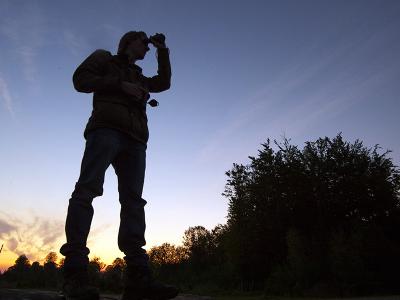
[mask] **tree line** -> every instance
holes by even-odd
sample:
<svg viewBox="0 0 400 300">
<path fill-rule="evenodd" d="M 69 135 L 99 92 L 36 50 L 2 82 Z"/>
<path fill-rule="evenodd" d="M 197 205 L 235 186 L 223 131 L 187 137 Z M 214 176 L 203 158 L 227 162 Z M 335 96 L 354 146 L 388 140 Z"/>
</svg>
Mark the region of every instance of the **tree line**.
<svg viewBox="0 0 400 300">
<path fill-rule="evenodd" d="M 227 223 L 209 230 L 201 226 L 191 227 L 184 232 L 182 247 L 167 243 L 151 248 L 148 253 L 154 274 L 159 279 L 179 286 L 182 290 L 208 292 L 240 290 L 245 291 L 263 291 L 267 294 L 282 295 L 325 296 L 338 296 L 392 293 L 400 292 L 398 272 L 400 266 L 400 171 L 389 156 L 389 151 L 382 152 L 378 145 L 367 149 L 359 139 L 352 143 L 345 141 L 340 133 L 332 139 L 326 137 L 305 143 L 303 150 L 291 144 L 289 139 L 272 143 L 268 140 L 263 144 L 256 157 L 249 157 L 250 164 L 235 164 L 226 174 L 228 178 L 223 195 L 228 199 Z M 57 265 L 55 252 L 46 257 L 43 267 L 36 262 L 31 265 L 25 256 L 21 256 L 0 278 L 2 282 L 16 282 L 19 287 L 55 287 L 59 284 L 62 261 Z M 111 265 L 106 266 L 98 257 L 90 261 L 89 272 L 92 283 L 104 290 L 117 292 L 121 290 L 120 279 L 125 265 L 123 260 L 117 257 Z"/>
</svg>

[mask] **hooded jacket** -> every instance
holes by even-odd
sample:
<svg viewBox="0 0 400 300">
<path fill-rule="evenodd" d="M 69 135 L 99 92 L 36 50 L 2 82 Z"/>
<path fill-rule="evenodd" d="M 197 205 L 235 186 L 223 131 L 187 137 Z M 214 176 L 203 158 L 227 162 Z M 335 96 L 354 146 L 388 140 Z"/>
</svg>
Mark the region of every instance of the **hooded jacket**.
<svg viewBox="0 0 400 300">
<path fill-rule="evenodd" d="M 149 136 L 146 111 L 146 101 L 127 94 L 122 91 L 121 86 L 122 81 L 126 81 L 138 84 L 152 92 L 161 92 L 170 88 L 171 70 L 169 58 L 169 49 L 157 49 L 158 70 L 158 74 L 152 77 L 147 77 L 142 74 L 142 69 L 138 66 L 134 64 L 129 64 L 128 57 L 124 55 L 113 55 L 108 51 L 99 49 L 94 52 L 82 62 L 73 74 L 73 83 L 76 90 L 85 93 L 93 93 L 93 109 L 84 132 L 85 139 L 88 132 L 97 128 L 109 128 L 116 129 L 145 144 L 147 143 Z"/>
</svg>

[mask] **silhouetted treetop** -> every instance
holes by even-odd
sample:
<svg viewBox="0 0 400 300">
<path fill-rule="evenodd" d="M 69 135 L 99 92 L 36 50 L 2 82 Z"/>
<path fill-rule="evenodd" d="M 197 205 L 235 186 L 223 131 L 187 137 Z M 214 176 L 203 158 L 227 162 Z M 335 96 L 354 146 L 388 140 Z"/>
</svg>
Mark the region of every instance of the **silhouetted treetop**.
<svg viewBox="0 0 400 300">
<path fill-rule="evenodd" d="M 301 270 L 299 278 L 309 278 L 304 282 L 304 288 L 314 281 L 308 277 L 323 276 L 328 277 L 337 272 L 326 267 L 332 262 L 329 257 L 329 252 L 337 251 L 338 245 L 331 242 L 356 244 L 359 249 L 368 246 L 356 242 L 362 235 L 363 239 L 373 232 L 381 232 L 382 241 L 375 240 L 379 234 L 370 237 L 378 243 L 377 251 L 369 253 L 368 261 L 359 264 L 358 274 L 364 273 L 369 263 L 388 249 L 394 253 L 399 250 L 399 238 L 395 236 L 393 228 L 400 229 L 400 172 L 388 155 L 391 151 L 382 151 L 378 145 L 372 148 L 365 147 L 359 139 L 352 143 L 344 140 L 340 133 L 332 139 L 327 137 L 307 142 L 302 150 L 287 139 L 271 144 L 270 140 L 263 144 L 256 157 L 251 157 L 248 165 L 236 164 L 225 174 L 229 177 L 223 195 L 228 198 L 227 234 L 229 254 L 236 269 L 244 282 L 254 283 L 274 272 L 278 266 L 284 264 L 288 275 L 301 264 L 289 264 L 287 260 L 296 261 L 305 261 L 308 256 L 316 259 Z M 351 260 L 362 253 L 346 250 Z M 391 264 L 387 263 L 385 269 L 390 270 L 397 260 Z M 310 270 L 311 266 L 319 266 L 308 274 L 305 270 Z"/>
</svg>

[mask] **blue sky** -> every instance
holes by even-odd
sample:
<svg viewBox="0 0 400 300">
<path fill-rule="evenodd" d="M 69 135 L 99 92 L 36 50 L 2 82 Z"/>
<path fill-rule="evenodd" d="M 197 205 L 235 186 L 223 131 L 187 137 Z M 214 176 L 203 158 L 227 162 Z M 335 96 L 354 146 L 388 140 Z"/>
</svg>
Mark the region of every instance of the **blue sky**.
<svg viewBox="0 0 400 300">
<path fill-rule="evenodd" d="M 400 1 L 177 1 L 0 1 L 0 159 L 2 170 L 0 174 L 0 242 L 6 245 L 0 256 L 0 269 L 12 264 L 18 254 L 26 253 L 31 260 L 41 259 L 50 251 L 57 251 L 65 240 L 64 225 L 68 201 L 78 176 L 84 147 L 83 130 L 91 111 L 91 95 L 75 92 L 71 79 L 74 70 L 93 50 L 101 48 L 115 53 L 120 37 L 129 30 L 142 30 L 150 34 L 162 32 L 166 35 L 172 62 L 172 87 L 168 92 L 152 95 L 161 103 L 158 108 L 148 110 L 150 137 L 147 154 L 147 165 L 144 197 L 148 202 L 146 208 L 148 248 L 166 242 L 179 244 L 185 230 L 190 226 L 202 225 L 209 229 L 220 223 L 225 223 L 227 200 L 221 196 L 226 180 L 225 171 L 229 170 L 234 162 L 248 163 L 248 155 L 257 155 L 257 150 L 267 138 L 276 139 L 286 136 L 301 147 L 305 141 L 325 136 L 333 137 L 340 131 L 349 142 L 359 138 L 369 147 L 379 144 L 385 149 L 393 150 L 392 156 L 396 164 L 400 162 L 398 122 L 400 86 Z M 119 211 L 116 176 L 111 168 L 107 171 L 103 196 L 94 200 L 95 213 L 88 244 L 92 255 L 101 256 L 108 264 L 118 255 L 117 238 Z M 140 64 L 146 75 L 153 75 L 157 70 L 155 54 L 153 49 Z"/>
</svg>

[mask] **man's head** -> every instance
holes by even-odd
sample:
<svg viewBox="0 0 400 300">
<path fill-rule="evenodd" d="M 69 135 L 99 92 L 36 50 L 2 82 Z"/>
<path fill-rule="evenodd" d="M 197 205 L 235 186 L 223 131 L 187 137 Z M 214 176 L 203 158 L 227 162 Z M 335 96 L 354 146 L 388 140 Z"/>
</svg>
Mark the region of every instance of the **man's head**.
<svg viewBox="0 0 400 300">
<path fill-rule="evenodd" d="M 135 60 L 140 60 L 144 58 L 147 51 L 150 51 L 148 46 L 149 40 L 145 32 L 141 31 L 130 31 L 123 35 L 120 40 L 118 50 L 118 54 L 123 54 L 127 55 Z"/>
</svg>

